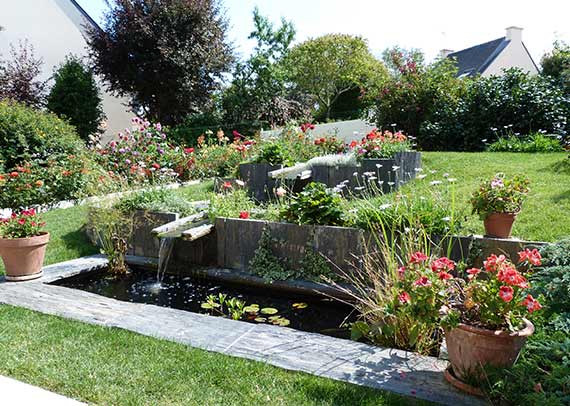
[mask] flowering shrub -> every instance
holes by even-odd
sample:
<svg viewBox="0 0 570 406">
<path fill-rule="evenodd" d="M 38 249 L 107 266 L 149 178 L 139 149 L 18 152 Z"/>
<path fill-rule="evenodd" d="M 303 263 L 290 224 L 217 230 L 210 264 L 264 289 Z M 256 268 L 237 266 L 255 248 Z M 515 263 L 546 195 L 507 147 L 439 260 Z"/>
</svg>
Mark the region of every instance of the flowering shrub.
<svg viewBox="0 0 570 406">
<path fill-rule="evenodd" d="M 528 291 L 530 285 L 528 281 L 505 256 L 492 254 L 484 262 L 484 269 L 472 268 L 467 270 L 468 281 L 458 294 L 459 299 L 457 303 L 451 303 L 451 309 L 448 314 L 449 320 L 461 321 L 467 324 L 494 330 L 498 329 L 515 331 L 523 325 L 523 316 L 541 309 L 541 305 Z M 519 253 L 519 264 L 528 269 L 541 265 L 541 255 L 537 249 L 526 249 Z"/>
<path fill-rule="evenodd" d="M 525 199 L 529 192 L 529 180 L 524 176 L 517 175 L 512 178 L 508 178 L 502 173 L 498 173 L 489 181 L 482 182 L 478 190 L 473 193 L 471 200 L 473 208 L 473 213 L 479 214 L 483 219 L 492 213 L 515 213 L 519 212 Z"/>
<path fill-rule="evenodd" d="M 345 144 L 333 136 L 329 137 L 320 137 L 315 139 L 314 143 L 318 148 L 319 152 L 324 155 L 329 154 L 334 154 L 343 153 L 345 149 Z"/>
<path fill-rule="evenodd" d="M 122 176 L 130 183 L 139 183 L 143 182 L 156 183 L 171 181 L 182 177 L 194 163 L 194 157 L 191 150 L 172 145 L 166 140 L 166 135 L 162 130 L 162 126 L 158 123 L 153 125 L 148 121 L 135 117 L 132 121 L 132 130 L 126 129 L 124 133 L 120 133 L 118 141 L 111 141 L 104 149 L 99 149 L 100 161 L 109 171 Z"/>
<path fill-rule="evenodd" d="M 354 141 L 349 145 L 356 153 L 356 154 L 359 159 L 369 158 L 391 158 L 395 153 L 411 150 L 411 145 L 407 137 L 401 132 L 397 132 L 393 133 L 389 131 L 382 132 L 376 129 L 374 129 L 363 138 L 361 142 Z"/>
<path fill-rule="evenodd" d="M 193 164 L 191 167 L 189 177 L 194 178 L 223 177 L 234 176 L 240 163 L 252 155 L 256 142 L 252 140 L 245 139 L 241 134 L 234 130 L 233 141 L 226 137 L 223 130 L 217 131 L 215 141 L 210 141 L 210 131 L 198 137 L 196 150 L 186 149 L 186 152 L 193 153 Z"/>
<path fill-rule="evenodd" d="M 24 210 L 18 213 L 14 212 L 9 218 L 0 219 L 0 238 L 11 239 L 34 237 L 40 235 L 45 224 L 38 215 L 34 209 L 30 209 L 28 210 Z"/>
</svg>

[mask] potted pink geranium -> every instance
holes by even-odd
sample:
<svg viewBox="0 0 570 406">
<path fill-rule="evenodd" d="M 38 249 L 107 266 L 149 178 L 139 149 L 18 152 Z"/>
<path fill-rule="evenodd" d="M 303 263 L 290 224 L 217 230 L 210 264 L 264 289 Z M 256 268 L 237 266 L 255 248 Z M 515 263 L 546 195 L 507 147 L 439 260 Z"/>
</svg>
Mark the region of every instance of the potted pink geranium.
<svg viewBox="0 0 570 406">
<path fill-rule="evenodd" d="M 528 293 L 529 283 L 526 277 L 503 255 L 492 254 L 487 258 L 482 269 L 472 268 L 467 270 L 468 280 L 466 284 L 457 286 L 458 290 L 448 307 L 444 309 L 444 318 L 445 334 L 451 369 L 446 370 L 446 378 L 455 386 L 477 394 L 477 389 L 466 384 L 466 381 L 479 380 L 484 377 L 485 366 L 510 367 L 515 362 L 528 336 L 533 334 L 534 326 L 525 316 L 542 308 L 540 303 Z M 533 267 L 541 264 L 541 255 L 536 249 L 519 252 L 519 266 L 524 268 L 527 272 Z"/>
<path fill-rule="evenodd" d="M 8 218 L 0 219 L 0 256 L 2 257 L 6 270 L 6 280 L 11 281 L 21 281 L 34 279 L 40 277 L 42 273 L 41 269 L 43 265 L 46 249 L 50 237 L 49 233 L 43 230 L 45 224 L 40 218 L 34 209 L 30 209 L 19 212 L 15 212 Z"/>
</svg>

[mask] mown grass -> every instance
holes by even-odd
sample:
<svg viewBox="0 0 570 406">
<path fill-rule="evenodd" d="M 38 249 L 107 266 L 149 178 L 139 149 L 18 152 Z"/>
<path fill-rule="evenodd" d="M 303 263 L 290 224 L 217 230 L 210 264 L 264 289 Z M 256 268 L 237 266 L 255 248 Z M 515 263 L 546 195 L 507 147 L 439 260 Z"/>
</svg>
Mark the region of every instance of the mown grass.
<svg viewBox="0 0 570 406">
<path fill-rule="evenodd" d="M 478 216 L 470 214 L 471 208 L 469 201 L 470 195 L 478 186 L 480 181 L 491 177 L 498 172 L 503 172 L 509 175 L 524 174 L 529 178 L 531 191 L 513 228 L 513 235 L 523 239 L 538 241 L 555 241 L 570 235 L 570 160 L 565 153 L 499 153 L 493 152 L 477 153 L 423 152 L 422 156 L 424 169 L 429 179 L 444 180 L 443 174 L 448 173 L 450 177 L 457 178 L 455 189 L 457 205 L 467 216 L 463 226 L 464 234 L 474 233 L 483 235 L 483 225 Z M 434 174 L 429 173 L 429 169 L 438 171 Z"/>
<path fill-rule="evenodd" d="M 392 394 L 301 373 L 287 371 L 266 364 L 209 352 L 170 342 L 140 335 L 116 328 L 107 328 L 85 324 L 9 306 L 0 306 L 0 344 L 5 350 L 0 352 L 0 373 L 91 404 L 106 405 L 330 405 L 400 405 L 425 403 Z"/>
</svg>

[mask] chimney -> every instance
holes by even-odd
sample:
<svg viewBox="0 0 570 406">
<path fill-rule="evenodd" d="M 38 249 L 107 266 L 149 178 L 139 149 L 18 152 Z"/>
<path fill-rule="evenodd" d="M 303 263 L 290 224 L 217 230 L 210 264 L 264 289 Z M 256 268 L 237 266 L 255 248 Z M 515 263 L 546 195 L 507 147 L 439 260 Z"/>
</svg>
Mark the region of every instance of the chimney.
<svg viewBox="0 0 570 406">
<path fill-rule="evenodd" d="M 523 28 L 518 27 L 514 26 L 509 26 L 511 27 L 506 28 L 506 39 L 515 42 L 522 42 L 522 32 Z"/>
<path fill-rule="evenodd" d="M 439 53 L 439 57 L 442 59 L 445 58 L 450 54 L 454 52 L 453 50 L 447 49 L 441 49 Z"/>
</svg>

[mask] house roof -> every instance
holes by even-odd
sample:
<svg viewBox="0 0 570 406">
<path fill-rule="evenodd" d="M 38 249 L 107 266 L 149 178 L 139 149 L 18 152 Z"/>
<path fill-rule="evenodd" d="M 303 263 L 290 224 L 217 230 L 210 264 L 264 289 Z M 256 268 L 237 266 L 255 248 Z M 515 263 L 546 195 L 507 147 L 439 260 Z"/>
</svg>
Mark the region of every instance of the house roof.
<svg viewBox="0 0 570 406">
<path fill-rule="evenodd" d="M 84 10 L 76 0 L 69 0 L 72 4 L 83 16 L 92 26 L 100 30 L 102 30 L 101 29 L 98 23 Z"/>
<path fill-rule="evenodd" d="M 459 51 L 448 54 L 447 57 L 456 59 L 458 70 L 457 76 L 473 76 L 480 73 L 483 73 L 485 70 L 508 44 L 510 41 L 504 37 L 503 37 Z"/>
</svg>

